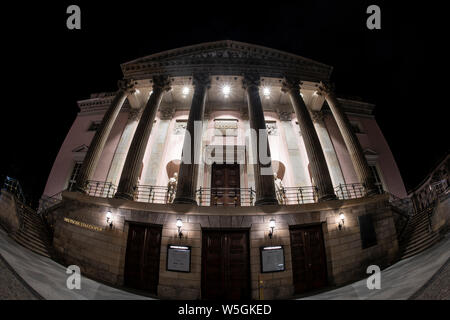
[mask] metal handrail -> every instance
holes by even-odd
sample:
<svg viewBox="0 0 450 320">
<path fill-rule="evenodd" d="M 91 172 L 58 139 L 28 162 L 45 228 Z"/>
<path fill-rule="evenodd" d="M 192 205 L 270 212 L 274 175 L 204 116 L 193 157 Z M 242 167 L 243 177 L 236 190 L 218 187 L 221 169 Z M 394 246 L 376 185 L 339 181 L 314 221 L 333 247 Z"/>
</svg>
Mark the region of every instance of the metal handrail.
<svg viewBox="0 0 450 320">
<path fill-rule="evenodd" d="M 309 203 L 314 203 L 318 202 L 318 188 L 314 186 L 302 186 L 298 187 L 283 187 L 277 191 L 277 197 L 279 204 L 284 205 L 295 205 Z"/>
<path fill-rule="evenodd" d="M 199 206 L 253 206 L 256 197 L 256 193 L 254 189 L 250 188 L 206 188 L 200 187 L 196 192 L 197 202 Z"/>
<path fill-rule="evenodd" d="M 7 175 L 3 184 L 2 189 L 4 189 L 12 194 L 22 203 L 26 203 L 26 199 L 21 186 L 18 180 L 10 177 L 8 176 Z"/>
<path fill-rule="evenodd" d="M 87 180 L 85 191 L 88 195 L 96 197 L 110 198 L 114 197 L 117 187 L 113 184 L 110 182 L 106 182 L 89 180 L 88 182 Z"/>
<path fill-rule="evenodd" d="M 367 195 L 365 186 L 361 183 L 353 183 L 351 184 L 340 184 L 334 188 L 335 193 L 338 198 L 342 200 L 362 198 L 363 197 Z"/>
<path fill-rule="evenodd" d="M 172 188 L 168 189 L 170 188 L 163 186 L 141 185 L 135 186 L 134 195 L 134 200 L 141 202 L 154 203 L 165 204 L 172 203 L 175 197 L 176 190 Z"/>
</svg>

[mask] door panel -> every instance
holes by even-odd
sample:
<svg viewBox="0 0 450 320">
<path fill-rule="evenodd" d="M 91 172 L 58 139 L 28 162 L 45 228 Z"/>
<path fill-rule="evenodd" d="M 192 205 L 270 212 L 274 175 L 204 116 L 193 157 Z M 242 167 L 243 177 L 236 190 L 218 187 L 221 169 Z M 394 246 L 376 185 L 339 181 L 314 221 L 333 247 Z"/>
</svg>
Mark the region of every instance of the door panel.
<svg viewBox="0 0 450 320">
<path fill-rule="evenodd" d="M 130 224 L 128 234 L 127 250 L 125 263 L 124 282 L 125 286 L 148 291 L 156 294 L 159 277 L 160 254 L 161 236 L 162 226 L 150 226 L 134 224 Z"/>
<path fill-rule="evenodd" d="M 212 190 L 211 197 L 211 204 L 214 205 L 240 205 L 240 173 L 238 164 L 218 164 L 214 163 L 212 166 L 211 185 Z"/>
<path fill-rule="evenodd" d="M 202 265 L 202 298 L 215 300 L 224 299 L 236 300 L 249 298 L 251 293 L 250 284 L 248 231 L 221 231 L 203 230 Z"/>
<path fill-rule="evenodd" d="M 327 284 L 327 275 L 326 262 L 321 224 L 316 226 L 302 227 L 292 227 L 290 231 L 293 277 L 295 292 L 297 294 L 320 288 Z"/>
</svg>

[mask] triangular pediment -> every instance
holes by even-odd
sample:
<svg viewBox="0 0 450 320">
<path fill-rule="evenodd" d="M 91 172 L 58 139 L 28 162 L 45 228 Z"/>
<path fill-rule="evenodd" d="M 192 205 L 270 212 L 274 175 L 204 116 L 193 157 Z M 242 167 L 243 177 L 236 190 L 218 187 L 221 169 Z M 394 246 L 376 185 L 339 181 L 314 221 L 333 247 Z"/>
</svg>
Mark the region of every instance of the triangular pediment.
<svg viewBox="0 0 450 320">
<path fill-rule="evenodd" d="M 147 56 L 122 64 L 122 70 L 126 78 L 142 79 L 146 75 L 166 73 L 171 76 L 184 75 L 197 71 L 203 70 L 212 74 L 240 74 L 239 71 L 244 72 L 251 69 L 259 73 L 263 76 L 281 76 L 287 73 L 291 75 L 304 75 L 304 80 L 328 80 L 331 73 L 332 67 L 313 60 L 289 53 L 261 46 L 227 40 L 199 44 L 166 51 Z"/>
</svg>

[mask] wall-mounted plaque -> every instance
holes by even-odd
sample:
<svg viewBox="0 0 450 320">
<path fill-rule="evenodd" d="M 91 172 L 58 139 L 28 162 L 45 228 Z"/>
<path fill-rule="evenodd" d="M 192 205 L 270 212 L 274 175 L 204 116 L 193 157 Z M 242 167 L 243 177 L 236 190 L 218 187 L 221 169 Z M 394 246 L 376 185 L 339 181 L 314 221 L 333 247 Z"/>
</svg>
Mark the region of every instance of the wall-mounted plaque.
<svg viewBox="0 0 450 320">
<path fill-rule="evenodd" d="M 172 245 L 168 245 L 167 254 L 167 271 L 190 272 L 191 252 L 191 246 Z"/>
<path fill-rule="evenodd" d="M 285 265 L 284 250 L 282 246 L 269 246 L 260 248 L 261 264 L 261 273 L 274 272 L 279 272 L 285 270 Z"/>
</svg>

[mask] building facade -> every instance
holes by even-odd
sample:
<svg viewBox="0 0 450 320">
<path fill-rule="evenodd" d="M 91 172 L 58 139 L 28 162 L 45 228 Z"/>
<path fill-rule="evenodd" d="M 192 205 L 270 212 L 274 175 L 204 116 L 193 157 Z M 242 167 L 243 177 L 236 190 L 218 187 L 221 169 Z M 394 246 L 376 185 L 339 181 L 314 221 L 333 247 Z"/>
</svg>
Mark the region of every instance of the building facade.
<svg viewBox="0 0 450 320">
<path fill-rule="evenodd" d="M 77 264 L 87 276 L 114 284 L 143 290 L 162 298 L 211 299 L 288 298 L 327 286 L 339 285 L 363 277 L 369 264 L 388 266 L 397 259 L 398 246 L 394 219 L 387 192 L 404 199 L 406 192 L 393 156 L 373 116 L 374 105 L 357 100 L 336 98 L 329 84 L 332 67 L 302 57 L 272 49 L 233 41 L 220 41 L 165 51 L 122 64 L 123 78 L 116 93 L 93 94 L 89 99 L 78 102 L 80 110 L 55 160 L 42 199 L 42 205 L 58 196 L 63 201 L 47 215 L 54 229 L 53 243 L 58 260 L 66 264 Z"/>
</svg>

